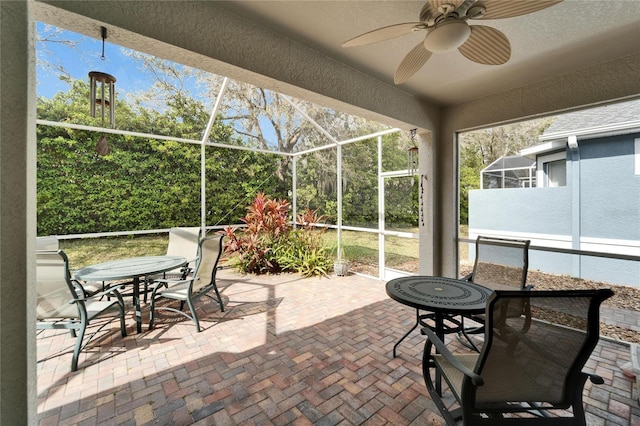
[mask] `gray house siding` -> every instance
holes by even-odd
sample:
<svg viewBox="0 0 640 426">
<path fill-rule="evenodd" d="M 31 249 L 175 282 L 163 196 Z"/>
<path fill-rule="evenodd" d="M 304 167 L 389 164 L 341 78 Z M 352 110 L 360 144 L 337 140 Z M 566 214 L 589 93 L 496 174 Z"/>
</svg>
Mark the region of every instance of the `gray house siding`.
<svg viewBox="0 0 640 426">
<path fill-rule="evenodd" d="M 572 214 L 571 195 L 569 187 L 539 188 L 475 190 L 469 192 L 469 237 L 473 239 L 478 235 L 488 235 L 505 238 L 528 239 L 532 240 L 532 245 L 565 248 L 571 248 L 572 222 Z M 539 270 L 559 274 L 569 274 L 572 268 L 572 256 L 531 250 L 529 254 L 529 267 L 533 270 Z M 473 260 L 474 249 L 472 243 L 469 248 L 470 255 Z"/>
<path fill-rule="evenodd" d="M 605 251 L 615 242 L 619 244 L 629 241 L 640 241 L 640 176 L 634 174 L 634 141 L 640 134 L 635 134 L 587 140 L 579 142 L 580 162 L 580 231 L 581 247 L 586 250 Z M 640 262 L 623 261 L 583 256 L 580 263 L 580 275 L 591 279 L 640 286 Z M 618 250 L 624 252 L 624 246 Z M 630 252 L 635 247 L 629 247 Z"/>
<path fill-rule="evenodd" d="M 530 239 L 533 246 L 543 246 L 639 255 L 640 249 L 640 177 L 634 173 L 634 140 L 640 137 L 640 133 L 579 140 L 577 149 L 567 149 L 567 185 L 563 187 L 510 189 L 475 190 L 469 192 L 469 237 L 474 238 L 477 234 Z M 624 261 L 586 256 L 565 255 L 532 250 L 530 254 L 530 269 L 563 274 L 615 284 L 622 284 L 640 287 L 640 262 Z"/>
<path fill-rule="evenodd" d="M 558 188 L 523 188 L 476 190 L 470 191 L 469 198 L 469 229 L 491 230 L 507 232 L 524 232 L 571 236 L 571 206 L 570 191 L 568 187 L 560 187 Z"/>
<path fill-rule="evenodd" d="M 580 159 L 580 200 L 582 216 L 581 221 L 582 236 L 589 237 L 640 240 L 640 176 L 634 175 L 634 137 L 640 137 L 640 134 L 586 140 L 579 143 Z"/>
</svg>

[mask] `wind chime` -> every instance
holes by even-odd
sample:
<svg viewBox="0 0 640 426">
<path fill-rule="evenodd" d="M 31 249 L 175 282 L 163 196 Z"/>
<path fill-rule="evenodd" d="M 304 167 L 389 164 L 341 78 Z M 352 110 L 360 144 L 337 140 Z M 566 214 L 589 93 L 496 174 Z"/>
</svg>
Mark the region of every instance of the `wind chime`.
<svg viewBox="0 0 640 426">
<path fill-rule="evenodd" d="M 103 126 L 104 128 L 105 115 L 108 113 L 109 124 L 111 128 L 115 128 L 115 88 L 116 78 L 109 74 L 97 71 L 89 71 L 90 91 L 90 113 L 92 117 L 96 118 L 97 109 L 99 108 Z M 105 134 L 100 136 L 96 145 L 96 152 L 100 155 L 104 156 L 110 153 L 110 147 Z M 101 59 L 105 61 L 105 41 L 107 37 L 107 29 L 101 26 L 102 46 L 102 52 Z"/>
<path fill-rule="evenodd" d="M 407 153 L 408 161 L 408 166 L 407 168 L 409 176 L 413 176 L 416 172 L 418 167 L 418 148 L 416 144 L 415 140 L 417 129 L 410 130 L 411 145 L 408 149 Z"/>
</svg>

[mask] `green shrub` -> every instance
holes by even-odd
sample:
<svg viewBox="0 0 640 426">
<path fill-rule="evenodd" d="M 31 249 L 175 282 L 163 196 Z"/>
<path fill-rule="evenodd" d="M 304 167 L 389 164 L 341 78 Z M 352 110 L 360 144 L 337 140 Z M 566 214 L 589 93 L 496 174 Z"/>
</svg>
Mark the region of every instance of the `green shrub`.
<svg viewBox="0 0 640 426">
<path fill-rule="evenodd" d="M 284 272 L 297 272 L 304 276 L 327 275 L 332 262 L 326 249 L 323 245 L 322 233 L 324 229 L 317 228 L 316 224 L 323 220 L 323 216 L 318 216 L 317 211 L 307 209 L 297 218 L 302 228 L 293 230 L 289 222 L 289 203 L 285 200 L 273 200 L 259 192 L 251 205 L 247 207 L 247 214 L 241 220 L 246 224 L 246 228 L 225 228 L 226 236 L 225 251 L 233 256 L 236 268 L 243 272 L 258 274 Z"/>
<path fill-rule="evenodd" d="M 318 232 L 305 229 L 291 231 L 287 238 L 282 238 L 274 250 L 277 262 L 283 270 L 295 271 L 306 277 L 317 275 L 326 275 L 332 266 L 332 262 L 329 256 L 328 250 L 317 243 L 317 238 L 311 233 Z"/>
</svg>

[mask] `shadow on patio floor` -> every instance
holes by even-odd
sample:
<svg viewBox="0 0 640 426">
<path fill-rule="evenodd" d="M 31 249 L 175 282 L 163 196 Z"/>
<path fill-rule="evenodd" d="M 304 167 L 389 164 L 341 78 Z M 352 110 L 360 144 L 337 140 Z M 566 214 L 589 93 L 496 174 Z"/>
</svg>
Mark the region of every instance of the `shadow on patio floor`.
<svg viewBox="0 0 640 426">
<path fill-rule="evenodd" d="M 148 316 L 144 317 L 145 332 L 136 335 L 133 318 L 128 318 L 128 337 L 120 338 L 115 321 L 81 354 L 78 372 L 69 372 L 73 340 L 68 333 L 53 331 L 38 336 L 38 416 L 41 424 L 291 424 L 441 424 L 442 420 L 424 388 L 420 363 L 423 339 L 417 331 L 400 345 L 398 358 L 391 358 L 392 345 L 411 325 L 416 311 L 388 299 L 381 281 L 358 276 L 305 279 L 290 275 L 262 276 L 242 276 L 225 270 L 220 273 L 219 282 L 227 309 L 223 314 L 214 302 L 203 299 L 198 305 L 204 331 L 196 333 L 193 322 L 160 317 L 154 330 L 146 331 Z M 636 424 L 640 419 L 640 409 L 632 397 L 634 383 L 617 368 L 617 363 L 629 361 L 629 346 L 611 341 L 601 341 L 586 367 L 605 378 L 605 385 L 586 387 L 585 397 L 588 420 L 591 424 Z"/>
</svg>

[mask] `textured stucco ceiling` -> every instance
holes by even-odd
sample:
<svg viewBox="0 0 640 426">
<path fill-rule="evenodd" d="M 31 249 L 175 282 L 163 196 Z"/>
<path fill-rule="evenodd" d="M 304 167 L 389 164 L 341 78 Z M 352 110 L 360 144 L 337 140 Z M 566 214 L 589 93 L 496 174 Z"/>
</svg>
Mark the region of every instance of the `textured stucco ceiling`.
<svg viewBox="0 0 640 426">
<path fill-rule="evenodd" d="M 444 105 L 456 104 L 587 67 L 640 51 L 640 0 L 565 0 L 559 4 L 531 14 L 507 19 L 472 22 L 497 28 L 509 37 L 512 48 L 512 57 L 506 64 L 499 66 L 480 65 L 467 60 L 457 51 L 433 55 L 421 70 L 401 86 L 402 90 Z M 343 42 L 359 34 L 387 25 L 416 20 L 424 1 L 253 1 L 240 0 L 224 2 L 225 8 L 309 46 L 352 67 L 392 84 L 395 70 L 406 54 L 424 37 L 424 33 L 417 33 L 367 46 L 348 48 L 340 47 Z"/>
</svg>

